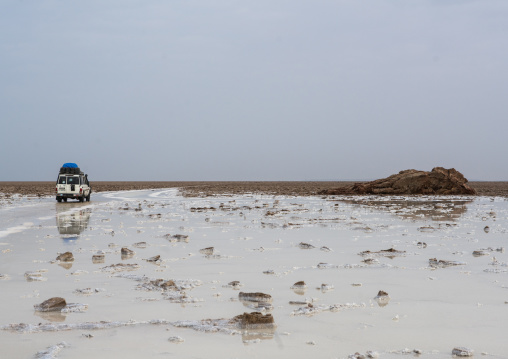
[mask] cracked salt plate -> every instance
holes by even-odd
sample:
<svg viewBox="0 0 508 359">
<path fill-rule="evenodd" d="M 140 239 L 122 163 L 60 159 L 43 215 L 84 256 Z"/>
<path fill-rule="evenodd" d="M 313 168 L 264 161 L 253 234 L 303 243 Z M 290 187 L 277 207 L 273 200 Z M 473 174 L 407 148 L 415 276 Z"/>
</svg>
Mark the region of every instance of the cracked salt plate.
<svg viewBox="0 0 508 359">
<path fill-rule="evenodd" d="M 65 324 L 66 323 L 58 324 L 45 323 L 33 324 L 20 323 L 18 324 L 12 324 L 0 326 L 0 330 L 10 331 L 27 334 L 46 332 L 54 332 L 74 330 L 102 330 L 129 326 L 152 325 L 163 325 L 171 324 L 170 322 L 162 319 L 155 319 L 157 320 L 143 321 L 137 321 L 133 320 L 125 321 L 117 321 L 109 322 L 111 321 L 89 322 Z"/>
<path fill-rule="evenodd" d="M 316 306 L 309 304 L 305 307 L 301 307 L 291 312 L 289 316 L 298 316 L 303 315 L 308 316 L 312 316 L 319 313 L 326 312 L 336 312 L 348 309 L 364 308 L 366 304 L 347 303 L 343 304 L 323 305 Z"/>
<path fill-rule="evenodd" d="M 192 329 L 196 331 L 208 333 L 221 333 L 231 335 L 237 335 L 241 334 L 241 332 L 236 324 L 229 319 L 207 319 L 205 320 L 192 320 L 178 321 L 170 323 L 172 326 L 180 328 L 188 328 Z"/>
<path fill-rule="evenodd" d="M 82 313 L 88 310 L 88 306 L 87 304 L 73 303 L 68 303 L 61 311 L 61 313 Z"/>
<path fill-rule="evenodd" d="M 30 282 L 35 281 L 45 281 L 48 279 L 44 277 L 41 274 L 47 272 L 47 270 L 36 270 L 38 271 L 33 271 L 25 272 L 24 276 L 25 276 L 26 281 Z"/>
<path fill-rule="evenodd" d="M 169 338 L 168 337 L 168 341 L 174 343 L 183 343 L 184 341 L 184 339 L 182 337 L 178 336 L 174 336 Z"/>
<path fill-rule="evenodd" d="M 112 272 L 112 273 L 124 271 L 131 271 L 139 269 L 141 267 L 137 264 L 129 264 L 117 263 L 119 264 L 115 264 L 101 268 L 101 271 L 108 272 Z"/>
<path fill-rule="evenodd" d="M 454 266 L 459 266 L 466 265 L 467 263 L 459 261 L 441 260 L 437 260 L 436 258 L 432 258 L 430 259 L 429 260 L 429 266 L 433 268 L 444 268 Z"/>
<path fill-rule="evenodd" d="M 95 289 L 89 288 L 86 288 L 82 289 L 77 289 L 73 292 L 76 294 L 87 295 L 95 294 L 106 291 L 106 289 L 102 288 L 93 288 Z"/>
<path fill-rule="evenodd" d="M 52 359 L 57 358 L 57 354 L 59 354 L 62 349 L 70 346 L 65 342 L 61 342 L 61 343 L 55 345 L 47 348 L 46 350 L 40 351 L 35 354 L 34 358 L 39 359 Z"/>
<path fill-rule="evenodd" d="M 73 272 L 72 271 L 71 275 L 80 275 L 87 274 L 90 272 L 83 270 L 77 270 Z"/>
</svg>

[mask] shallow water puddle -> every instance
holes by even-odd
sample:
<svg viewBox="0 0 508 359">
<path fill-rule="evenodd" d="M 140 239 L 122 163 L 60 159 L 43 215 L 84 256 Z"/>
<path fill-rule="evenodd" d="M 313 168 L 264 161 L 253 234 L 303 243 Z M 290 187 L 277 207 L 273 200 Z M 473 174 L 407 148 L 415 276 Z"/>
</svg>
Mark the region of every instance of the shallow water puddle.
<svg viewBox="0 0 508 359">
<path fill-rule="evenodd" d="M 54 203 L 53 198 L 25 204 L 19 197 L 12 210 L 2 208 L 0 256 L 0 344 L 5 357 L 32 357 L 39 352 L 62 358 L 159 357 L 163 356 L 220 358 L 229 357 L 317 357 L 345 358 L 354 353 L 378 352 L 381 358 L 397 358 L 416 349 L 431 358 L 450 358 L 454 347 L 465 347 L 500 358 L 507 357 L 503 339 L 508 327 L 508 254 L 504 249 L 508 241 L 508 201 L 500 198 L 428 197 L 281 197 L 250 195 L 232 197 L 182 198 L 173 190 L 115 192 L 95 196 L 92 203 Z M 69 303 L 84 303 L 87 311 L 36 312 L 33 307 L 52 297 L 62 297 Z M 269 328 L 242 328 L 232 319 L 255 311 L 260 312 L 260 318 L 274 318 Z M 270 303 L 239 300 L 239 290 L 257 296 L 270 296 Z M 59 261 L 56 256 L 71 251 L 73 260 Z"/>
</svg>

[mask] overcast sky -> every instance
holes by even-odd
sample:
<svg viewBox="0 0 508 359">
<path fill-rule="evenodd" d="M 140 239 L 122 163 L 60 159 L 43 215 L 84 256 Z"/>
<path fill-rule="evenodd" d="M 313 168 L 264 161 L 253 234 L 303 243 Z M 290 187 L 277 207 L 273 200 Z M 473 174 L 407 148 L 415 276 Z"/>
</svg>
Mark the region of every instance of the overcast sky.
<svg viewBox="0 0 508 359">
<path fill-rule="evenodd" d="M 257 0 L 171 1 L 167 0 L 7 1 L 0 2 L 0 180 L 54 180 L 63 162 L 75 162 L 94 180 L 337 180 L 382 178 L 408 168 L 431 170 L 434 166 L 454 167 L 471 180 L 508 180 L 508 0 L 351 0 L 341 1 Z"/>
</svg>

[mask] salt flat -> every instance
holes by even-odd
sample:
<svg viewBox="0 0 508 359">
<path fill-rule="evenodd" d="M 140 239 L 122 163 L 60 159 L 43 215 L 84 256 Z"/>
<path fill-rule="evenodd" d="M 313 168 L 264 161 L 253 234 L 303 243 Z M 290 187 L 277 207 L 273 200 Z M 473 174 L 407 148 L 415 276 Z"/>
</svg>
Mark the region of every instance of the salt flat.
<svg viewBox="0 0 508 359">
<path fill-rule="evenodd" d="M 508 200 L 498 197 L 337 197 L 333 198 L 243 195 L 184 199 L 176 189 L 100 193 L 93 195 L 90 203 L 56 203 L 53 198 L 16 197 L 0 207 L 0 343 L 3 357 L 29 358 L 49 347 L 48 357 L 68 358 L 155 357 L 204 358 L 310 357 L 345 358 L 354 353 L 378 352 L 380 358 L 398 358 L 417 350 L 422 358 L 451 358 L 453 347 L 466 347 L 494 358 L 508 358 L 504 336 L 508 328 L 508 254 L 504 250 L 508 237 Z M 245 330 L 230 322 L 235 316 L 256 311 L 273 316 L 275 326 Z M 88 306 L 65 312 L 35 312 L 34 306 L 52 297 L 63 297 L 69 303 Z M 239 292 L 269 294 L 271 303 L 239 301 Z M 74 262 L 57 262 L 56 256 L 71 251 Z M 380 290 L 388 293 L 389 298 L 375 298 Z M 135 252 L 122 255 L 122 247 Z M 293 286 L 302 280 L 306 285 Z M 454 263 L 449 266 L 435 263 Z"/>
</svg>

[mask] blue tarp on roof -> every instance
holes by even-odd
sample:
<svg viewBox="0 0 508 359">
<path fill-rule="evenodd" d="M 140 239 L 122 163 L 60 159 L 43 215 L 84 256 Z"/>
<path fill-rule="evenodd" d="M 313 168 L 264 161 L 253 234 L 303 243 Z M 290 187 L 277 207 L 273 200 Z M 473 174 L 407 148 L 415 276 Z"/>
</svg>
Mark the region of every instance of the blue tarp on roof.
<svg viewBox="0 0 508 359">
<path fill-rule="evenodd" d="M 62 167 L 65 168 L 78 168 L 78 165 L 75 163 L 64 163 Z"/>
</svg>

